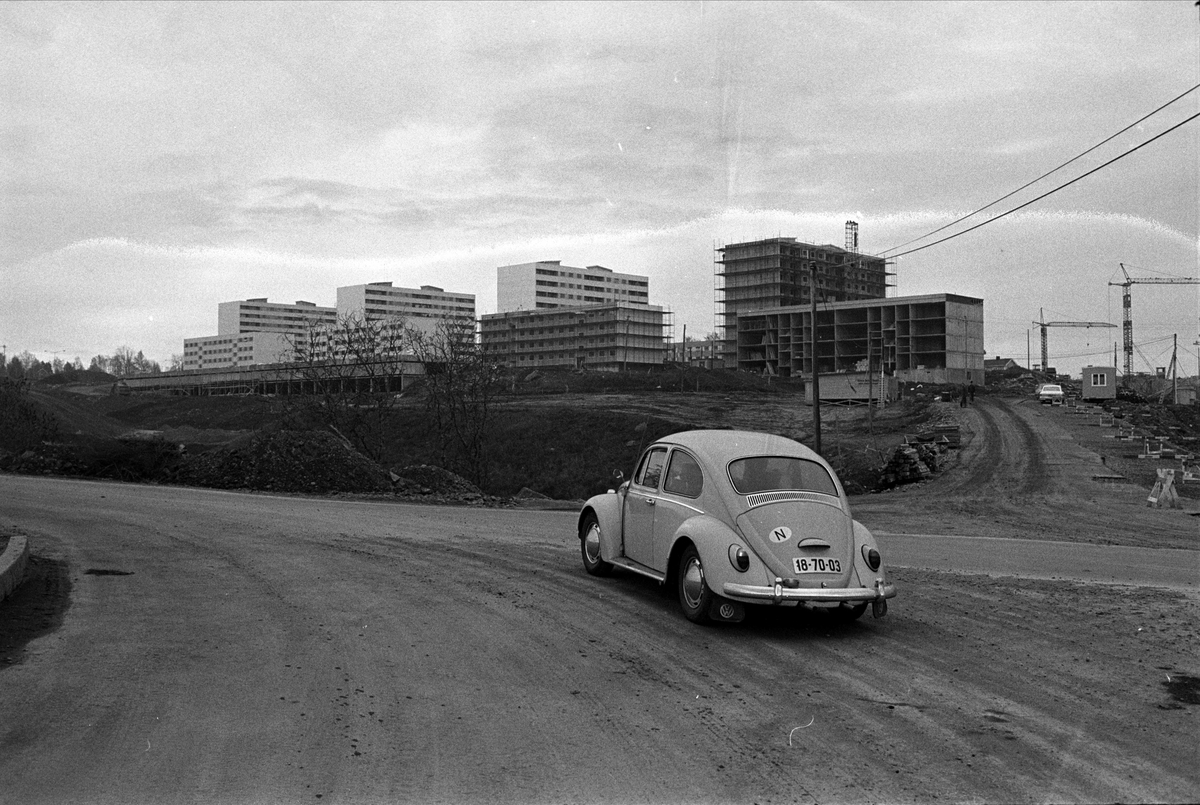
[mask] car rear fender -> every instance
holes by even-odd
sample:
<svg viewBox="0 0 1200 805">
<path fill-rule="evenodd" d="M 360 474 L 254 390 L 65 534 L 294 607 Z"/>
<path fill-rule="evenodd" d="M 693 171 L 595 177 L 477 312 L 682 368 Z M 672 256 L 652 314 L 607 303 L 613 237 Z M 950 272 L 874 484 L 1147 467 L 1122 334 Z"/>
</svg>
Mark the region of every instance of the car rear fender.
<svg viewBox="0 0 1200 805">
<path fill-rule="evenodd" d="M 770 572 L 740 534 L 719 519 L 708 515 L 701 515 L 683 522 L 672 537 L 671 547 L 666 569 L 667 575 L 665 583 L 673 588 L 680 554 L 689 544 L 695 546 L 700 556 L 708 586 L 718 594 L 725 582 L 762 583 Z M 734 569 L 730 556 L 730 546 L 745 547 L 750 558 L 750 566 L 745 572 Z"/>
<path fill-rule="evenodd" d="M 866 587 L 874 587 L 877 579 L 882 579 L 886 584 L 886 557 L 882 557 L 882 561 L 878 570 L 871 570 L 866 560 L 866 552 L 871 549 L 879 550 L 877 542 L 867 527 L 855 519 L 853 525 L 853 531 L 855 547 L 851 585 L 858 585 Z"/>
<path fill-rule="evenodd" d="M 611 560 L 622 556 L 622 502 L 623 494 L 619 492 L 610 492 L 590 498 L 582 508 L 577 525 L 577 535 L 582 538 L 581 530 L 585 519 L 589 513 L 595 515 L 600 526 L 601 535 L 600 548 L 601 558 Z"/>
</svg>

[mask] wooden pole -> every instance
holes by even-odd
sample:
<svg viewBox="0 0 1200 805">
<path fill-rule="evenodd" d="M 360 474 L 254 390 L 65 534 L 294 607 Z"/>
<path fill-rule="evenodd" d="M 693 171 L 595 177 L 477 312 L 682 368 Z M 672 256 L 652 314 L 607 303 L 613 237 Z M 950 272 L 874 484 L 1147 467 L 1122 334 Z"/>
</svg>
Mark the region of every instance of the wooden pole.
<svg viewBox="0 0 1200 805">
<path fill-rule="evenodd" d="M 820 392 L 817 353 L 817 301 L 816 286 L 817 267 L 816 263 L 810 263 L 810 288 L 812 363 L 812 393 L 813 411 L 814 449 L 819 455 L 822 451 L 821 433 Z"/>
</svg>

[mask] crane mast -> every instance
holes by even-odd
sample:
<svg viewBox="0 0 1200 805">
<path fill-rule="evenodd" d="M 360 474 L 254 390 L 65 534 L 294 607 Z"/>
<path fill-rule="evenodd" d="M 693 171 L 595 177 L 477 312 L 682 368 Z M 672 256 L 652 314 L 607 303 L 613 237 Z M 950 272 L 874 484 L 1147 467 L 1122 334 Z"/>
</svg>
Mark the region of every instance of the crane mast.
<svg viewBox="0 0 1200 805">
<path fill-rule="evenodd" d="M 1125 277 L 1125 282 L 1108 282 L 1109 286 L 1118 286 L 1123 288 L 1123 295 L 1122 303 L 1123 317 L 1124 383 L 1128 387 L 1132 374 L 1132 358 L 1134 346 L 1131 295 L 1131 288 L 1133 284 L 1200 284 L 1200 279 L 1185 277 L 1149 277 L 1137 278 L 1131 277 L 1124 265 L 1120 262 L 1121 269 Z"/>
</svg>

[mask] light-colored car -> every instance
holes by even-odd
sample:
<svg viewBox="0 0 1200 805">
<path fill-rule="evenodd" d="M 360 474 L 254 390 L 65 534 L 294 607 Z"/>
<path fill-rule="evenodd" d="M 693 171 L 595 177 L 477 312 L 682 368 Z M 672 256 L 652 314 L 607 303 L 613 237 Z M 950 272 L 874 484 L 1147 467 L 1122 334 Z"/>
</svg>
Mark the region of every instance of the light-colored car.
<svg viewBox="0 0 1200 805">
<path fill-rule="evenodd" d="M 1065 393 L 1061 385 L 1051 384 L 1043 384 L 1038 388 L 1037 395 L 1039 402 L 1052 404 L 1062 404 L 1065 399 Z"/>
<path fill-rule="evenodd" d="M 577 525 L 585 571 L 602 577 L 619 568 L 648 577 L 675 590 L 684 615 L 693 622 L 739 622 L 745 617 L 746 605 L 823 608 L 840 619 L 858 619 L 871 603 L 875 617 L 882 617 L 897 588 L 887 580 L 876 541 L 866 528 L 852 518 L 845 493 L 832 468 L 816 453 L 791 439 L 764 433 L 722 430 L 698 430 L 674 434 L 651 444 L 642 454 L 632 477 L 618 488 L 587 500 L 580 513 Z"/>
</svg>

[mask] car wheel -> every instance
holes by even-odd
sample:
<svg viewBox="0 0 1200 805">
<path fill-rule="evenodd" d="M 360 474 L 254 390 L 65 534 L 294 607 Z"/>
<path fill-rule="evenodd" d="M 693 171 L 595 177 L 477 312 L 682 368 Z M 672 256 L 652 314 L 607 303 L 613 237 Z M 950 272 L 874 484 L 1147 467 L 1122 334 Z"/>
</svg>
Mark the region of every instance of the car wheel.
<svg viewBox="0 0 1200 805">
<path fill-rule="evenodd" d="M 868 606 L 867 602 L 862 602 L 855 605 L 846 604 L 842 604 L 835 608 L 829 610 L 831 616 L 839 621 L 846 622 L 851 622 L 860 618 L 865 612 Z"/>
<path fill-rule="evenodd" d="M 685 617 L 695 623 L 706 623 L 710 621 L 709 610 L 715 595 L 706 583 L 703 566 L 698 552 L 694 546 L 689 545 L 683 551 L 679 559 L 677 575 L 678 598 Z"/>
<path fill-rule="evenodd" d="M 582 522 L 580 528 L 581 553 L 584 567 L 587 573 L 594 576 L 607 576 L 613 571 L 613 565 L 601 559 L 600 544 L 600 537 L 601 533 L 598 521 L 594 514 L 588 513 Z"/>
</svg>

